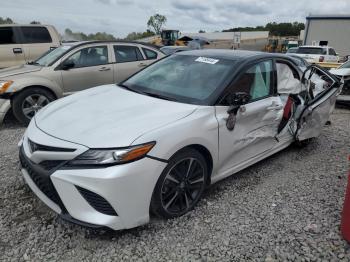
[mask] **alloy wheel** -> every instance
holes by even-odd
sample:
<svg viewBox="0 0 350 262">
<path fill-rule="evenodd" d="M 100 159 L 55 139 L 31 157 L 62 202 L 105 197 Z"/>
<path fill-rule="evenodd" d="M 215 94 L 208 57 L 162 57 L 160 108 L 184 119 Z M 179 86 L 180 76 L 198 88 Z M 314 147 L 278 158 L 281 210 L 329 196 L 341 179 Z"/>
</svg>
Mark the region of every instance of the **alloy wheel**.
<svg viewBox="0 0 350 262">
<path fill-rule="evenodd" d="M 45 106 L 50 102 L 48 98 L 46 96 L 39 94 L 34 94 L 27 97 L 23 100 L 22 107 L 23 114 L 29 119 L 31 119 L 39 110 Z"/>
</svg>

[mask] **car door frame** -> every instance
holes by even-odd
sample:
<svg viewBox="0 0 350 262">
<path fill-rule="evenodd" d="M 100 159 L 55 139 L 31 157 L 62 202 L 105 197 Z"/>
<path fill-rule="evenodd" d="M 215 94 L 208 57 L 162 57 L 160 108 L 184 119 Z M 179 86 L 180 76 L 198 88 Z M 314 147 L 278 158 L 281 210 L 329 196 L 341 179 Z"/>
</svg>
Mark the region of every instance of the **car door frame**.
<svg viewBox="0 0 350 262">
<path fill-rule="evenodd" d="M 68 89 L 64 86 L 64 78 L 63 74 L 64 70 L 62 68 L 63 63 L 73 55 L 83 49 L 92 47 L 107 46 L 108 58 L 108 63 L 101 65 L 97 65 L 96 67 L 100 66 L 102 68 L 107 66 L 111 68 L 110 69 L 112 74 L 112 81 L 115 82 L 112 56 L 114 53 L 112 54 L 111 50 L 111 46 L 110 43 L 104 42 L 94 42 L 96 43 L 91 43 L 84 45 L 80 45 L 70 50 L 65 54 L 57 61 L 54 63 L 58 65 L 53 69 L 56 71 L 60 71 L 61 75 L 62 83 L 62 88 L 63 94 L 64 96 L 72 94 L 78 91 L 64 91 Z M 87 66 L 85 67 L 79 67 L 82 68 L 90 67 L 92 66 Z M 70 69 L 68 70 L 74 70 L 74 68 Z M 78 69 L 80 68 L 75 68 Z"/>
<path fill-rule="evenodd" d="M 271 61 L 272 63 L 273 74 L 272 75 L 272 90 L 270 90 L 271 93 L 267 96 L 258 98 L 251 101 L 246 104 L 250 104 L 269 98 L 276 98 L 276 102 L 279 98 L 277 91 L 277 76 L 276 61 L 274 57 L 263 57 L 265 58 L 256 59 L 242 66 L 238 71 L 233 78 L 231 82 L 224 90 L 219 97 L 215 105 L 217 111 L 219 106 L 223 110 L 228 109 L 228 105 L 222 105 L 223 100 L 231 91 L 233 86 L 247 70 L 260 63 L 266 61 Z M 228 167 L 228 168 L 219 171 L 217 179 L 221 179 L 228 176 L 233 173 L 237 172 L 252 164 L 257 162 L 282 149 L 288 146 L 290 142 L 279 145 L 277 139 L 274 146 L 273 145 L 268 149 L 253 156 L 246 157 L 245 159 Z M 222 150 L 220 147 L 220 130 L 218 130 L 219 137 L 218 138 L 219 166 L 223 165 L 222 164 L 222 155 Z M 221 112 L 219 114 L 215 114 L 217 118 L 218 124 L 218 129 L 227 127 L 221 122 L 226 118 L 219 119 Z M 276 128 L 279 123 L 279 119 L 276 119 Z M 246 109 L 246 105 L 242 106 Z M 251 144 L 247 145 L 251 147 Z M 273 99 L 270 100 L 273 101 Z"/>
</svg>

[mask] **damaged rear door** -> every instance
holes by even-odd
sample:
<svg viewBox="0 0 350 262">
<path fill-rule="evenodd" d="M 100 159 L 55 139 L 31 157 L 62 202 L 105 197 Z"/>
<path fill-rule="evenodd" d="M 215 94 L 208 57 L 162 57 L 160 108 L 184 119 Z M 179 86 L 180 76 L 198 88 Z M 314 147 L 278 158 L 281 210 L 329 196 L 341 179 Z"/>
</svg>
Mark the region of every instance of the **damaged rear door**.
<svg viewBox="0 0 350 262">
<path fill-rule="evenodd" d="M 305 102 L 297 121 L 296 140 L 301 141 L 319 136 L 323 127 L 329 119 L 331 114 L 334 110 L 336 99 L 340 92 L 341 92 L 342 84 L 337 78 L 325 70 L 315 65 L 311 65 L 304 73 L 302 81 L 306 90 L 304 94 L 303 94 Z"/>
<path fill-rule="evenodd" d="M 220 173 L 230 172 L 233 168 L 237 167 L 256 156 L 270 150 L 276 145 L 277 141 L 275 138 L 283 113 L 283 105 L 280 97 L 275 95 L 275 71 L 272 60 L 266 60 L 253 65 L 245 70 L 230 87 L 228 93 L 218 106 L 216 106 L 216 115 L 219 125 L 219 165 L 221 168 Z M 241 105 L 235 108 L 231 108 L 230 97 L 235 96 L 239 101 L 245 94 L 248 101 L 241 101 Z"/>
</svg>

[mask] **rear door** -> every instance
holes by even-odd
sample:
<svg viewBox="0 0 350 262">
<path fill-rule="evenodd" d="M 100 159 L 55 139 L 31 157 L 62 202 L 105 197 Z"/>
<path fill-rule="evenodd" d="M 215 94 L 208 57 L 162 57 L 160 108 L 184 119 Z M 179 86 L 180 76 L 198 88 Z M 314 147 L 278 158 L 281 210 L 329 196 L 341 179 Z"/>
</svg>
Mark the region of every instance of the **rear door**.
<svg viewBox="0 0 350 262">
<path fill-rule="evenodd" d="M 10 27 L 0 27 L 0 68 L 3 68 L 17 65 L 25 63 L 25 59 L 22 45 L 20 41 L 19 35 L 17 30 L 16 27 L 12 27 L 8 26 Z"/>
<path fill-rule="evenodd" d="M 144 55 L 145 59 L 144 64 L 149 65 L 156 61 L 158 58 L 159 54 L 155 51 L 150 49 L 151 48 L 142 47 L 141 49 Z"/>
<path fill-rule="evenodd" d="M 56 47 L 56 43 L 55 45 L 47 28 L 43 26 L 22 26 L 18 28 L 21 33 L 24 53 L 25 55 L 25 59 L 27 62 L 36 60 L 40 56 L 52 48 Z"/>
<path fill-rule="evenodd" d="M 275 95 L 275 87 L 276 83 L 274 78 L 275 72 L 272 60 L 267 60 L 252 66 L 243 73 L 231 87 L 229 93 L 234 94 L 234 93 L 243 92 L 251 95 L 251 100 L 246 104 L 240 107 L 235 116 L 227 113 L 229 106 L 216 106 L 216 116 L 219 123 L 219 165 L 221 169 L 218 173 L 228 172 L 234 168 L 238 167 L 253 158 L 270 150 L 277 145 L 276 134 L 277 136 L 278 126 L 282 118 L 283 110 L 283 105 L 280 97 Z M 234 123 L 233 131 L 227 126 Z M 220 103 L 227 104 L 225 100 Z"/>
<path fill-rule="evenodd" d="M 61 64 L 69 63 L 73 63 L 75 65 L 73 67 L 67 70 L 61 69 L 62 77 L 64 88 L 65 95 L 73 92 L 80 91 L 92 87 L 105 84 L 110 84 L 114 83 L 113 74 L 113 67 L 110 61 L 110 53 L 107 45 L 99 45 L 97 46 L 91 46 L 82 48 L 74 52 L 64 59 Z"/>
<path fill-rule="evenodd" d="M 341 91 L 342 84 L 333 76 L 325 70 L 315 65 L 311 65 L 304 73 L 304 85 L 306 86 L 307 94 L 306 104 L 305 104 L 297 121 L 298 128 L 296 134 L 296 139 L 300 141 L 319 136 L 325 123 L 329 120 L 330 116 L 333 111 L 337 97 Z"/>
<path fill-rule="evenodd" d="M 121 82 L 133 74 L 137 72 L 143 68 L 148 65 L 148 63 L 143 56 L 138 46 L 136 45 L 118 44 L 113 46 L 113 49 L 116 63 L 114 65 L 114 69 L 115 79 L 117 83 Z"/>
</svg>

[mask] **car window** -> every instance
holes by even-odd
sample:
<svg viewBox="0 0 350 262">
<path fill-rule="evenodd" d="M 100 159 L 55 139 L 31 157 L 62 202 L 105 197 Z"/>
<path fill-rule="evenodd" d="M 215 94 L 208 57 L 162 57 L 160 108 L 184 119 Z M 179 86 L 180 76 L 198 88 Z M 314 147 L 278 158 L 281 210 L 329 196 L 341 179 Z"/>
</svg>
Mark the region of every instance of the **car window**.
<svg viewBox="0 0 350 262">
<path fill-rule="evenodd" d="M 206 57 L 202 57 L 187 55 L 174 55 L 166 58 L 155 63 L 136 74 L 121 84 L 131 89 L 136 91 L 135 92 L 155 94 L 169 99 L 192 104 L 207 104 L 211 97 L 222 92 L 222 89 L 227 85 L 226 81 L 229 81 L 231 72 L 234 68 L 234 63 L 230 60 Z"/>
<path fill-rule="evenodd" d="M 75 64 L 74 68 L 85 67 L 101 65 L 107 64 L 108 62 L 108 51 L 107 46 L 96 46 L 94 47 L 90 47 L 82 49 L 78 51 L 69 57 L 65 62 L 65 63 L 69 63 L 71 62 Z"/>
<path fill-rule="evenodd" d="M 151 50 L 146 48 L 142 48 L 143 51 L 147 59 L 151 60 L 152 59 L 157 59 L 157 53 Z"/>
<path fill-rule="evenodd" d="M 51 43 L 52 41 L 51 37 L 46 27 L 20 27 L 21 30 L 23 35 L 23 43 L 28 43 L 26 44 L 33 43 Z"/>
<path fill-rule="evenodd" d="M 326 48 L 316 47 L 299 47 L 297 51 L 297 53 L 302 54 L 312 54 L 321 55 L 325 55 L 327 54 L 327 50 Z"/>
<path fill-rule="evenodd" d="M 334 49 L 332 48 L 330 48 L 329 51 L 329 55 L 337 56 L 336 55 L 336 53 Z"/>
<path fill-rule="evenodd" d="M 132 46 L 128 46 L 116 45 L 115 47 L 114 45 L 115 58 L 117 63 L 131 62 L 143 60 L 142 54 L 141 53 L 138 47 Z"/>
<path fill-rule="evenodd" d="M 345 63 L 338 68 L 350 68 L 350 61 L 349 61 Z"/>
<path fill-rule="evenodd" d="M 0 27 L 0 45 L 5 44 L 16 44 L 15 36 L 12 27 Z"/>
<path fill-rule="evenodd" d="M 256 100 L 270 95 L 272 91 L 272 81 L 273 71 L 272 62 L 270 59 L 269 61 L 265 61 L 258 64 L 248 69 L 233 85 L 231 90 L 235 93 L 240 92 L 244 92 L 251 95 L 251 100 Z"/>
</svg>

